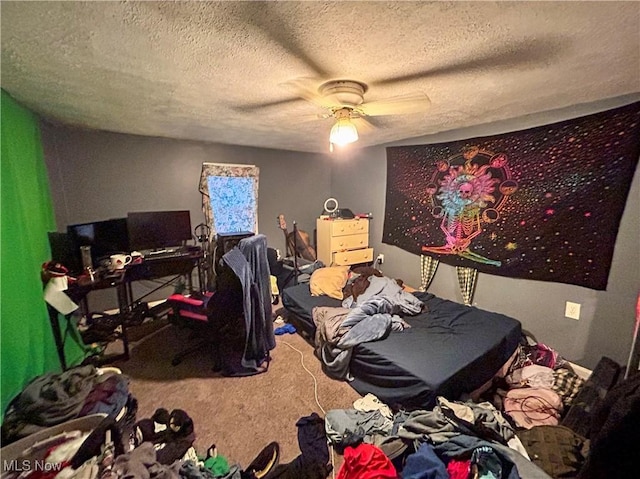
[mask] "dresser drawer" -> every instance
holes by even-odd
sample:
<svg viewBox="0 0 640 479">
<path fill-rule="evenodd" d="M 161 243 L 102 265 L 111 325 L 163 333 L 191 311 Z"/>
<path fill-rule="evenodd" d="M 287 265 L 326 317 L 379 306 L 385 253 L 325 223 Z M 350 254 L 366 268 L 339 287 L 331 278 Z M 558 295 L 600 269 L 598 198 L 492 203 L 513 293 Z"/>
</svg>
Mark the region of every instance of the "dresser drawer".
<svg viewBox="0 0 640 479">
<path fill-rule="evenodd" d="M 359 249 L 361 250 L 346 251 L 334 253 L 332 255 L 332 264 L 338 266 L 372 262 L 373 260 L 373 248 Z"/>
<path fill-rule="evenodd" d="M 332 237 L 349 235 L 358 234 L 368 234 L 369 228 L 369 220 L 363 219 L 356 219 L 352 220 L 336 220 L 331 222 L 331 230 L 330 234 Z"/>
<path fill-rule="evenodd" d="M 355 235 L 343 236 L 338 236 L 331 238 L 330 243 L 330 247 L 332 252 L 338 252 L 347 250 L 367 248 L 368 244 L 368 234 L 353 234 Z"/>
</svg>

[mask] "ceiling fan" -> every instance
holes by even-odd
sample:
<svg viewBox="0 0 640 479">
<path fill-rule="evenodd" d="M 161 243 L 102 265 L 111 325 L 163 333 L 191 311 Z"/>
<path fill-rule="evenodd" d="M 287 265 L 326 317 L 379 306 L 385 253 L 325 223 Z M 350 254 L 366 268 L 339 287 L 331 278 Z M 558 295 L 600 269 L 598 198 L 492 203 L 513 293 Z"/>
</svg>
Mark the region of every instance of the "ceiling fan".
<svg viewBox="0 0 640 479">
<path fill-rule="evenodd" d="M 333 152 L 333 145 L 345 145 L 357 141 L 359 137 L 358 128 L 365 131 L 369 131 L 375 128 L 366 118 L 376 116 L 418 113 L 425 111 L 431 103 L 427 95 L 422 92 L 414 92 L 409 94 L 376 101 L 366 102 L 364 96 L 368 89 L 367 84 L 358 80 L 343 79 L 326 81 L 316 88 L 313 87 L 312 79 L 301 78 L 284 84 L 297 96 L 310 102 L 322 108 L 325 112 L 314 117 L 319 119 L 334 118 L 335 122 L 330 133 L 330 148 Z"/>
<path fill-rule="evenodd" d="M 314 74 L 315 78 L 303 77 L 283 84 L 294 96 L 278 100 L 251 105 L 243 105 L 240 109 L 247 110 L 284 105 L 302 99 L 312 102 L 326 111 L 320 115 L 314 115 L 314 119 L 321 118 L 335 118 L 329 145 L 338 144 L 338 132 L 345 131 L 347 141 L 357 141 L 359 128 L 361 131 L 374 130 L 374 125 L 366 119 L 382 115 L 398 115 L 423 112 L 429 107 L 430 101 L 426 94 L 420 91 L 380 100 L 364 101 L 369 85 L 361 81 L 352 79 L 326 79 L 339 78 L 337 72 L 319 61 L 300 41 L 300 37 L 285 16 L 285 9 L 293 7 L 294 11 L 304 9 L 305 3 L 269 2 L 236 2 L 234 6 L 234 18 L 243 25 L 253 25 L 266 41 L 278 46 L 295 58 Z M 434 78 L 483 69 L 489 67 L 494 69 L 507 68 L 534 68 L 541 64 L 546 64 L 559 54 L 565 43 L 561 37 L 552 36 L 547 38 L 523 39 L 489 48 L 481 48 L 462 58 L 454 58 L 449 62 L 433 65 L 425 57 L 425 67 L 420 69 L 384 78 L 371 79 L 370 85 L 374 87 L 401 84 L 411 84 L 426 78 Z"/>
</svg>

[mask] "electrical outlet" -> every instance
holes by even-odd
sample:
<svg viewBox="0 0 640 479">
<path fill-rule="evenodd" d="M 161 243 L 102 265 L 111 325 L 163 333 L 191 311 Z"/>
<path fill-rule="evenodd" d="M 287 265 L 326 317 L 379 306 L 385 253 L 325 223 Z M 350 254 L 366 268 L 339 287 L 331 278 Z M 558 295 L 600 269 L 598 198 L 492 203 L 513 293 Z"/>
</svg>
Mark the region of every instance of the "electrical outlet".
<svg viewBox="0 0 640 479">
<path fill-rule="evenodd" d="M 383 264 L 384 262 L 384 254 L 378 254 L 377 259 L 378 264 Z"/>
<path fill-rule="evenodd" d="M 581 304 L 568 301 L 566 302 L 565 311 L 565 317 L 572 319 L 579 320 L 580 318 L 580 314 Z"/>
</svg>

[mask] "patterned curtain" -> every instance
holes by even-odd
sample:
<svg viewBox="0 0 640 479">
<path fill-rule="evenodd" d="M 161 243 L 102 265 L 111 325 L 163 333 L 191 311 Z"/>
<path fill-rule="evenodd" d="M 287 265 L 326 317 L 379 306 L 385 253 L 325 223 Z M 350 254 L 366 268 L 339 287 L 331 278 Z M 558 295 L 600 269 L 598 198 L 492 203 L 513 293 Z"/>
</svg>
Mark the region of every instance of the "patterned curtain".
<svg viewBox="0 0 640 479">
<path fill-rule="evenodd" d="M 464 305 L 470 306 L 472 303 L 478 271 L 474 268 L 457 266 L 456 268 L 458 279 L 459 284 L 463 299 Z"/>
<path fill-rule="evenodd" d="M 213 210 L 211 202 L 212 196 L 215 192 L 211 192 L 209 187 L 211 178 L 250 178 L 253 180 L 252 185 L 253 204 L 244 211 L 236 211 L 234 217 L 237 222 L 243 220 L 244 225 L 248 217 L 255 224 L 250 230 L 257 234 L 258 232 L 257 208 L 258 200 L 258 186 L 259 168 L 254 165 L 247 165 L 216 163 L 203 163 L 199 186 L 199 190 L 202 194 L 202 207 L 207 223 L 210 228 L 210 240 L 213 240 L 217 233 Z M 244 198 L 234 198 L 234 193 L 233 188 L 229 188 L 218 200 L 224 203 L 222 207 L 227 209 L 236 208 L 238 203 L 244 204 Z M 227 224 L 225 233 L 231 231 L 240 231 L 232 224 Z M 219 224 L 221 219 L 217 218 Z"/>
<path fill-rule="evenodd" d="M 421 255 L 421 280 L 420 291 L 426 291 L 428 288 L 435 274 L 437 268 L 439 264 L 439 260 L 433 257 L 425 255 Z"/>
</svg>

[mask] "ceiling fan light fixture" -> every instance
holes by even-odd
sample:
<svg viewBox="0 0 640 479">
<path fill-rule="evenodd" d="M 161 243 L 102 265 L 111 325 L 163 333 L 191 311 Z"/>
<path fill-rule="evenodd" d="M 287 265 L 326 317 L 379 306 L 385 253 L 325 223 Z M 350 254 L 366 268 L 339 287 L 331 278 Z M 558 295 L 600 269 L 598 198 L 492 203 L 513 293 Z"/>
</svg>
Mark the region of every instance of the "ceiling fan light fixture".
<svg viewBox="0 0 640 479">
<path fill-rule="evenodd" d="M 348 117 L 341 117 L 343 118 L 338 118 L 331 130 L 330 135 L 330 143 L 338 145 L 344 145 L 358 141 L 358 133 L 355 126 Z"/>
</svg>

